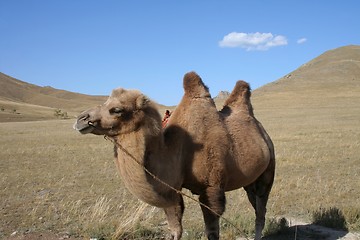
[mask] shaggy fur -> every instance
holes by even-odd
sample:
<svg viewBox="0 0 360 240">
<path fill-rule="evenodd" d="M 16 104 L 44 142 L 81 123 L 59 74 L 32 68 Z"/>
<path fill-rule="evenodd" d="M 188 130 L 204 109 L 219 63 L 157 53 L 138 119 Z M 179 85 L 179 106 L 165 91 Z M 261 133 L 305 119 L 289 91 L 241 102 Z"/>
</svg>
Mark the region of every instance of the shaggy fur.
<svg viewBox="0 0 360 240">
<path fill-rule="evenodd" d="M 190 72 L 185 74 L 183 81 L 183 85 L 186 97 L 191 98 L 202 98 L 211 97 L 209 91 L 208 87 L 204 84 L 201 78 L 194 72 Z"/>
<path fill-rule="evenodd" d="M 74 127 L 82 133 L 90 133 L 110 136 L 116 141 L 115 148 L 116 163 L 125 185 L 135 196 L 152 205 L 163 208 L 167 217 L 172 239 L 180 239 L 182 232 L 182 218 L 184 207 L 182 196 L 148 175 L 135 159 L 160 179 L 178 190 L 186 188 L 198 195 L 200 202 L 210 207 L 212 211 L 201 205 L 205 223 L 205 231 L 208 239 L 219 239 L 219 217 L 225 210 L 225 192 L 239 188 L 244 187 L 256 213 L 256 234 L 255 239 L 260 239 L 264 225 L 267 199 L 273 183 L 275 164 L 275 157 L 272 142 L 263 128 L 253 115 L 250 99 L 250 89 L 248 84 L 242 81 L 238 82 L 222 111 L 218 112 L 207 88 L 199 76 L 194 72 L 185 74 L 183 82 L 185 93 L 180 103 L 173 113 L 166 128 L 162 131 L 161 124 L 161 117 L 152 101 L 138 91 L 121 89 L 115 89 L 109 99 L 102 106 L 86 111 L 80 115 Z"/>
</svg>

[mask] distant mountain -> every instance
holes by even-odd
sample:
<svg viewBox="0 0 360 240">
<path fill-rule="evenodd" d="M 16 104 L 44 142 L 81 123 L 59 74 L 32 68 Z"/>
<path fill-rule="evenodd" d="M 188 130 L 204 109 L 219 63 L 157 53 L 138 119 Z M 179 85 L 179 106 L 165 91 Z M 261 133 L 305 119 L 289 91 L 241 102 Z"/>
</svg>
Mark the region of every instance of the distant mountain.
<svg viewBox="0 0 360 240">
<path fill-rule="evenodd" d="M 42 87 L 19 80 L 0 72 L 0 105 L 1 109 L 0 114 L 0 121 L 21 121 L 47 119 L 57 118 L 54 113 L 56 109 L 60 109 L 64 113 L 71 117 L 88 108 L 102 103 L 108 98 L 104 96 L 93 96 L 70 92 L 49 87 Z"/>
<path fill-rule="evenodd" d="M 349 102 L 358 102 L 360 98 L 360 46 L 352 45 L 327 51 L 314 59 L 304 64 L 294 71 L 287 74 L 283 77 L 260 88 L 253 91 L 253 101 L 261 101 L 262 105 L 269 107 L 274 104 L 286 107 L 292 107 L 296 108 L 303 107 L 312 107 L 310 108 L 337 106 L 338 107 L 349 107 Z"/>
<path fill-rule="evenodd" d="M 71 92 L 57 89 L 50 87 L 41 87 L 33 84 L 27 83 L 4 74 L 0 72 L 0 99 L 4 100 L 30 104 L 48 107 L 57 108 L 63 108 L 73 110 L 83 109 L 85 105 L 86 106 L 102 103 L 106 100 L 106 96 L 93 96 L 76 93 Z"/>
<path fill-rule="evenodd" d="M 216 105 L 219 110 L 222 109 L 223 106 L 226 99 L 229 97 L 230 93 L 229 91 L 220 91 L 217 96 L 213 98 Z"/>
<path fill-rule="evenodd" d="M 294 71 L 275 81 L 253 91 L 252 96 L 252 101 L 255 108 L 265 111 L 274 111 L 274 109 L 298 109 L 303 112 L 306 107 L 315 111 L 323 111 L 330 108 L 347 108 L 351 111 L 360 111 L 360 46 L 351 45 L 328 51 L 308 62 L 304 64 Z M 76 115 L 83 110 L 102 103 L 108 98 L 104 96 L 92 96 L 70 92 L 49 87 L 42 87 L 27 83 L 11 77 L 0 72 L 0 121 L 22 121 L 48 119 L 55 119 L 54 112 L 58 109 L 72 117 Z M 220 109 L 225 100 L 230 93 L 222 90 L 214 99 Z M 161 113 L 168 109 L 172 110 L 175 108 L 158 105 Z"/>
<path fill-rule="evenodd" d="M 304 64 L 294 71 L 285 75 L 285 76 L 254 91 L 258 95 L 264 94 L 268 92 L 287 92 L 289 91 L 301 93 L 303 91 L 317 91 L 327 89 L 328 91 L 330 87 L 337 89 L 352 89 L 360 87 L 360 46 L 351 45 L 331 50 L 326 52 L 314 59 Z"/>
<path fill-rule="evenodd" d="M 216 97 L 214 97 L 214 100 L 224 100 L 228 98 L 230 94 L 230 92 L 226 91 L 220 91 Z"/>
<path fill-rule="evenodd" d="M 108 96 L 95 96 L 82 94 L 53 88 L 49 86 L 42 87 L 19 80 L 0 72 L 0 122 L 15 121 L 23 121 L 40 120 L 55 119 L 61 117 L 59 114 L 65 114 L 70 118 L 74 117 L 83 111 L 91 107 L 102 104 L 107 100 Z M 173 110 L 175 106 L 169 107 L 159 104 L 158 105 L 161 113 L 168 109 Z"/>
</svg>

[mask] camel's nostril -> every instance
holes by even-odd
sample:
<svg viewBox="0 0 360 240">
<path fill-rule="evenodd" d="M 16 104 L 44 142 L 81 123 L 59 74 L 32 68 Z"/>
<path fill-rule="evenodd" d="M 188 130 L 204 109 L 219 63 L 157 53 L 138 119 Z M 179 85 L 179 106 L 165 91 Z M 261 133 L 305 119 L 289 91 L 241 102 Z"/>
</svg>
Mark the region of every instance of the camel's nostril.
<svg viewBox="0 0 360 240">
<path fill-rule="evenodd" d="M 77 118 L 81 121 L 85 121 L 91 116 L 89 114 L 85 114 L 85 115 L 80 116 Z"/>
</svg>

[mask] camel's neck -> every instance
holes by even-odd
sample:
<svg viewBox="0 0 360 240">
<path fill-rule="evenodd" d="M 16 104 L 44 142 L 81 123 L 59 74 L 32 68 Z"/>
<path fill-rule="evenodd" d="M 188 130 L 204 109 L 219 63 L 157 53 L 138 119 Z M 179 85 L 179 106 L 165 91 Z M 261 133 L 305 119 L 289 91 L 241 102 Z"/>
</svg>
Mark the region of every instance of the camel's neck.
<svg viewBox="0 0 360 240">
<path fill-rule="evenodd" d="M 169 189 L 160 183 L 155 179 L 145 172 L 145 168 L 150 171 L 161 179 L 163 178 L 162 174 L 166 173 L 163 168 L 167 166 L 171 167 L 169 162 L 166 163 L 164 159 L 166 150 L 164 146 L 162 132 L 160 131 L 157 135 L 149 134 L 149 132 L 143 129 L 138 129 L 140 130 L 119 136 L 115 139 L 116 141 L 117 157 L 116 162 L 121 176 L 127 188 L 136 196 L 149 204 L 161 207 L 169 205 L 169 199 L 165 199 L 163 196 L 168 195 Z"/>
</svg>

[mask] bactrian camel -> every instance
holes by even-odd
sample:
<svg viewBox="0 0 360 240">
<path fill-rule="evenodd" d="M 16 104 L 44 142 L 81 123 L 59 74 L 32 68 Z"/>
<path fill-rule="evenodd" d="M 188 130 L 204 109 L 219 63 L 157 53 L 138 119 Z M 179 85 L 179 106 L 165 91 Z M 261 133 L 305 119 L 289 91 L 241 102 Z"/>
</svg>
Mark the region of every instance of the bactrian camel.
<svg viewBox="0 0 360 240">
<path fill-rule="evenodd" d="M 161 116 L 154 102 L 137 90 L 115 89 L 104 104 L 88 110 L 79 115 L 74 128 L 84 134 L 89 133 L 106 136 L 114 140 L 116 164 L 125 185 L 131 193 L 146 203 L 164 209 L 171 235 L 171 239 L 180 240 L 182 233 L 182 219 L 184 208 L 183 198 L 180 192 L 182 188 L 188 189 L 194 194 L 198 195 L 205 223 L 205 232 L 209 240 L 219 239 L 219 218 L 225 210 L 225 192 L 243 187 L 246 191 L 248 198 L 255 210 L 256 217 L 255 228 L 255 239 L 260 239 L 265 222 L 266 205 L 273 182 L 275 167 L 274 147 L 270 138 L 262 126 L 255 118 L 250 100 L 250 87 L 245 81 L 238 81 L 222 110 L 218 111 L 208 89 L 196 72 L 185 73 L 183 82 L 184 96 L 174 111 L 166 128 L 162 130 Z M 158 178 L 166 184 L 160 182 L 145 171 L 144 167 Z"/>
</svg>

